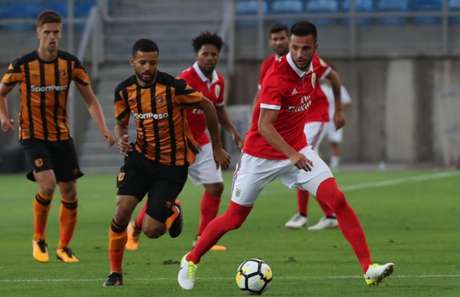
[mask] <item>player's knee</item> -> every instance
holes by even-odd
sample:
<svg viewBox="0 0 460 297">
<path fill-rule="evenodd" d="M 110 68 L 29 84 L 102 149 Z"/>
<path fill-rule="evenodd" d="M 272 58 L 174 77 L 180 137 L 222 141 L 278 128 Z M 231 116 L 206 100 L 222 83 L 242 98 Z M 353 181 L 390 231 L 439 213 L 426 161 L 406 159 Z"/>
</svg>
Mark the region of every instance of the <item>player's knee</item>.
<svg viewBox="0 0 460 297">
<path fill-rule="evenodd" d="M 63 200 L 67 201 L 68 202 L 75 202 L 77 199 L 77 193 L 75 188 L 72 188 L 61 191 L 62 196 Z"/>
<path fill-rule="evenodd" d="M 40 186 L 40 192 L 44 195 L 49 196 L 47 197 L 51 197 L 53 196 L 56 184 L 51 182 L 47 183 L 46 183 Z"/>
<path fill-rule="evenodd" d="M 142 228 L 143 232 L 147 237 L 152 238 L 157 238 L 161 236 L 166 232 L 166 228 L 164 226 L 156 225 L 151 226 L 147 225 L 144 224 Z"/>
<path fill-rule="evenodd" d="M 129 213 L 129 211 L 122 208 L 118 207 L 114 217 L 114 221 L 121 225 L 128 225 L 129 222 L 131 217 L 131 213 Z"/>
<path fill-rule="evenodd" d="M 221 197 L 222 193 L 223 193 L 224 187 L 223 183 L 217 183 L 215 184 L 209 185 L 206 187 L 206 191 L 211 195 L 214 197 Z"/>
</svg>

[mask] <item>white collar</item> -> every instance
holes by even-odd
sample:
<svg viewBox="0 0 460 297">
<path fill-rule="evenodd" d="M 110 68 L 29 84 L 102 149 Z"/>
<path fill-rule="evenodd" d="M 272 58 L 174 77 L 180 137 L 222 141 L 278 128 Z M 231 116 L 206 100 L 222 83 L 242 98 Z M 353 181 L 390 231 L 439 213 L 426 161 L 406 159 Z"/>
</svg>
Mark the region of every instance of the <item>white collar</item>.
<svg viewBox="0 0 460 297">
<path fill-rule="evenodd" d="M 213 84 L 218 81 L 218 75 L 216 70 L 213 70 L 212 77 L 212 81 L 210 81 L 208 77 L 202 72 L 196 61 L 193 65 L 193 68 L 203 82 L 205 82 L 209 84 Z"/>
<path fill-rule="evenodd" d="M 293 71 L 301 78 L 303 78 L 305 75 L 306 74 L 313 71 L 313 67 L 312 62 L 310 62 L 309 69 L 308 71 L 304 71 L 300 70 L 294 62 L 292 58 L 290 51 L 286 56 L 287 61 Z"/>
</svg>

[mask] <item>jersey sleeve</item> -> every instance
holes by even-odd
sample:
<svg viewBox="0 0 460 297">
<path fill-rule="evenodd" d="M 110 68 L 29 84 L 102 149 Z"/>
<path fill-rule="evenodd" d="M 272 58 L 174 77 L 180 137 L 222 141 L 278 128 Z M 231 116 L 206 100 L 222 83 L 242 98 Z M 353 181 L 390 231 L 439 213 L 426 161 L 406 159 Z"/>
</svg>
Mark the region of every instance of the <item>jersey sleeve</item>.
<svg viewBox="0 0 460 297">
<path fill-rule="evenodd" d="M 89 85 L 90 83 L 90 79 L 88 74 L 86 70 L 78 59 L 77 58 L 74 62 L 73 68 L 72 71 L 72 79 L 77 83 L 83 85 Z"/>
<path fill-rule="evenodd" d="M 185 80 L 180 79 L 176 79 L 174 83 L 175 97 L 176 101 L 180 104 L 189 105 L 193 105 L 203 100 L 203 95 L 199 92 L 190 87 L 185 81 Z"/>
<path fill-rule="evenodd" d="M 320 80 L 325 79 L 326 76 L 331 72 L 332 68 L 321 58 L 317 55 L 315 55 L 314 60 L 313 60 L 315 65 L 314 66 L 314 70 L 317 76 Z"/>
<path fill-rule="evenodd" d="M 341 102 L 344 104 L 350 104 L 352 100 L 351 97 L 345 87 L 342 84 L 341 89 Z"/>
<path fill-rule="evenodd" d="M 126 118 L 129 119 L 130 110 L 126 100 L 124 97 L 125 95 L 122 89 L 117 88 L 115 91 L 114 97 L 115 113 L 114 115 L 117 121 L 122 121 L 126 119 Z"/>
<path fill-rule="evenodd" d="M 23 78 L 23 76 L 20 65 L 17 61 L 13 61 L 8 67 L 7 71 L 5 73 L 2 78 L 1 82 L 6 85 L 9 86 L 13 86 L 17 83 L 18 83 L 22 82 Z"/>
<path fill-rule="evenodd" d="M 280 110 L 282 104 L 281 100 L 282 96 L 282 92 L 277 83 L 276 77 L 274 76 L 267 75 L 263 82 L 262 89 L 261 87 L 259 98 L 260 107 L 262 108 L 276 110 Z"/>
</svg>

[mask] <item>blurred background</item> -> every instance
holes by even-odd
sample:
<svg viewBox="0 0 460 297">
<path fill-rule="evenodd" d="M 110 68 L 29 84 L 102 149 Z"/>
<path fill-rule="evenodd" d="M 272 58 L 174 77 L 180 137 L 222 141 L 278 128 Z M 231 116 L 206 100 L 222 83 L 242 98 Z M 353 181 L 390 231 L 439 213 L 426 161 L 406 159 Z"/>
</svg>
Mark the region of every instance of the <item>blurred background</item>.
<svg viewBox="0 0 460 297">
<path fill-rule="evenodd" d="M 227 104 L 230 115 L 242 134 L 246 131 L 250 115 L 250 107 L 257 89 L 258 70 L 261 60 L 271 53 L 267 40 L 269 27 L 277 22 L 290 25 L 299 20 L 310 20 L 319 27 L 319 54 L 337 69 L 353 100 L 352 106 L 347 113 L 347 125 L 344 132 L 342 160 L 344 164 L 366 164 L 384 169 L 387 165 L 404 166 L 452 167 L 459 165 L 460 153 L 460 0 L 138 0 L 0 0 L 0 66 L 3 73 L 12 60 L 37 48 L 37 40 L 34 33 L 34 20 L 43 9 L 54 9 L 65 18 L 61 48 L 75 54 L 81 59 L 91 75 L 93 86 L 103 107 L 109 126 L 113 128 L 113 92 L 117 84 L 132 73 L 128 60 L 132 44 L 139 38 L 152 38 L 160 47 L 160 70 L 176 75 L 192 64 L 195 58 L 190 40 L 203 31 L 218 32 L 226 42 L 217 70 L 225 75 L 227 82 Z M 116 173 L 122 159 L 115 148 L 107 149 L 77 92 L 69 102 L 70 121 L 82 168 L 84 172 Z M 8 134 L 0 132 L 0 173 L 26 171 L 24 156 L 18 144 L 17 132 Z M 16 120 L 19 109 L 19 95 L 16 88 L 8 97 L 10 113 Z M 239 153 L 224 134 L 227 146 L 236 162 Z M 326 139 L 320 151 L 326 161 L 330 157 Z"/>
</svg>

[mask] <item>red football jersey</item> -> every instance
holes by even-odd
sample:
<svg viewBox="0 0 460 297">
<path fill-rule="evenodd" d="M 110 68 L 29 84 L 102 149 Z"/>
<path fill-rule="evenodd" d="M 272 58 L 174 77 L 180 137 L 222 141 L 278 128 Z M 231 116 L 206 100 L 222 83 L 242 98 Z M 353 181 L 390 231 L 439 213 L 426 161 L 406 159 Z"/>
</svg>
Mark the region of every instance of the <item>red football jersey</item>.
<svg viewBox="0 0 460 297">
<path fill-rule="evenodd" d="M 215 71 L 213 73 L 212 82 L 207 78 L 200 69 L 196 61 L 193 66 L 186 69 L 180 74 L 180 78 L 185 80 L 189 86 L 203 94 L 207 98 L 213 102 L 216 106 L 220 106 L 224 104 L 224 77 Z M 202 146 L 210 142 L 208 135 L 206 133 L 206 119 L 202 110 L 198 108 L 187 109 L 187 119 L 193 135 L 196 141 Z"/>
<path fill-rule="evenodd" d="M 259 98 L 256 103 L 253 113 L 251 126 L 246 136 L 243 151 L 247 154 L 262 158 L 278 160 L 287 159 L 287 156 L 272 147 L 258 131 L 258 122 L 261 108 L 276 110 L 280 110 L 277 120 L 274 124 L 275 128 L 289 145 L 298 151 L 305 147 L 307 143 L 304 133 L 305 118 L 312 104 L 313 96 L 316 88 L 319 88 L 319 78 L 327 74 L 330 70 L 329 66 L 321 60 L 316 54 L 312 59 L 309 69 L 304 72 L 297 68 L 293 61 L 289 53 L 288 55 L 282 57 L 279 63 L 275 63 L 268 71 L 263 81 Z"/>
<path fill-rule="evenodd" d="M 264 59 L 260 67 L 259 72 L 259 76 L 258 87 L 260 90 L 262 82 L 268 70 L 273 64 L 275 61 L 280 59 L 282 57 L 279 57 L 275 54 L 273 54 L 268 57 Z"/>
</svg>

